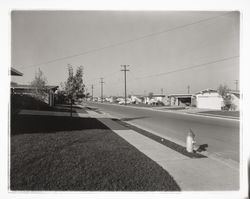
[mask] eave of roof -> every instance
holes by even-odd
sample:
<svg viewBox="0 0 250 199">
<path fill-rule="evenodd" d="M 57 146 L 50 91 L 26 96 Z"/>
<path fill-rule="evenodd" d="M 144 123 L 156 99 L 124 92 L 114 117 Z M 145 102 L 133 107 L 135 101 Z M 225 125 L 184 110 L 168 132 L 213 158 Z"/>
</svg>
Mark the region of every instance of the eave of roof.
<svg viewBox="0 0 250 199">
<path fill-rule="evenodd" d="M 171 94 L 167 96 L 170 97 L 179 97 L 177 96 L 182 97 L 180 96 L 190 97 L 194 95 L 192 94 Z"/>
<path fill-rule="evenodd" d="M 11 67 L 11 76 L 24 76 L 22 75 L 24 74 L 19 71 Z"/>
<path fill-rule="evenodd" d="M 35 89 L 36 87 L 29 85 L 24 85 L 19 84 L 15 85 L 11 85 L 12 88 L 23 89 Z M 46 88 L 50 90 L 51 89 L 56 89 L 60 86 L 46 86 Z"/>
<path fill-rule="evenodd" d="M 196 93 L 195 94 L 195 95 L 200 94 L 207 93 L 216 92 L 217 93 L 219 91 L 212 89 L 206 89 L 201 91 L 200 91 Z"/>
</svg>

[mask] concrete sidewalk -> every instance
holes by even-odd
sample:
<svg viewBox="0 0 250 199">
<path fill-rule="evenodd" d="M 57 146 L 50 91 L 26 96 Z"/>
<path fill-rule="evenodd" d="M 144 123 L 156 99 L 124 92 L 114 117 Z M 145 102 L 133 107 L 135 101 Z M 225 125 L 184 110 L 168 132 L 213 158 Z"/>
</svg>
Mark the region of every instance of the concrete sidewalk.
<svg viewBox="0 0 250 199">
<path fill-rule="evenodd" d="M 120 136 L 143 153 L 153 160 L 171 174 L 183 191 L 218 191 L 239 190 L 239 169 L 233 165 L 224 162 L 213 158 L 202 158 L 196 159 L 190 158 L 179 153 L 155 141 L 132 130 L 124 128 L 124 126 L 119 126 L 116 122 L 105 119 L 100 118 L 99 121 L 100 121 L 113 130 L 116 134 Z"/>
<path fill-rule="evenodd" d="M 110 119 L 112 117 L 108 114 L 102 113 L 97 113 L 88 109 L 85 113 L 73 113 L 73 117 L 89 117 L 96 118 L 108 127 L 114 132 L 147 156 L 167 171 L 176 181 L 182 190 L 187 191 L 218 191 L 239 190 L 239 168 L 233 164 L 228 163 L 215 158 L 190 158 L 159 143 L 137 132 L 115 122 Z M 21 110 L 18 114 L 39 115 L 66 116 L 70 116 L 69 112 L 36 111 L 34 110 Z"/>
</svg>

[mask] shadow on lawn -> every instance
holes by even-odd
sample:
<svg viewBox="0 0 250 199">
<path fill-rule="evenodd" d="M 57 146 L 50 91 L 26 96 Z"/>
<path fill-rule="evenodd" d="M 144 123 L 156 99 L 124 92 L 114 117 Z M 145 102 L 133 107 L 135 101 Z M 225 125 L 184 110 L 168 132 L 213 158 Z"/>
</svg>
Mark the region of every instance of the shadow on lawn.
<svg viewBox="0 0 250 199">
<path fill-rule="evenodd" d="M 29 115 L 19 115 L 15 117 L 15 118 L 11 123 L 11 135 L 14 135 L 30 133 L 52 133 L 56 131 L 70 131 L 77 130 L 98 129 L 110 129 L 95 118 L 80 118 L 72 117 L 74 118 L 68 117 L 47 116 Z"/>
</svg>

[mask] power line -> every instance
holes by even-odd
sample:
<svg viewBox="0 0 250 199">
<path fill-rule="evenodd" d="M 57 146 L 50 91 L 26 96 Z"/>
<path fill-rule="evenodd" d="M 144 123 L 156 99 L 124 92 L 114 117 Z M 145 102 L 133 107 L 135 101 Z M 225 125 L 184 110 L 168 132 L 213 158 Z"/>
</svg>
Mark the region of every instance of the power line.
<svg viewBox="0 0 250 199">
<path fill-rule="evenodd" d="M 152 75 L 142 77 L 136 78 L 138 79 L 142 79 L 147 78 L 160 76 L 167 75 L 178 72 L 189 70 L 195 68 L 197 68 L 212 64 L 221 62 L 237 58 L 240 56 L 231 56 L 233 57 L 229 57 L 221 59 L 215 60 L 213 61 L 200 64 L 194 65 L 187 67 L 175 70 L 162 73 L 160 73 Z"/>
<path fill-rule="evenodd" d="M 176 30 L 186 28 L 186 27 L 201 23 L 215 19 L 226 15 L 231 13 L 232 12 L 228 12 L 224 14 L 222 14 L 217 16 L 204 19 L 194 22 L 182 25 L 162 31 L 156 32 L 139 37 L 132 39 L 124 41 L 119 42 L 114 44 L 107 45 L 103 47 L 98 48 L 83 52 L 67 56 L 59 58 L 54 59 L 49 61 L 43 62 L 40 63 L 22 67 L 19 68 L 29 68 L 38 66 L 43 65 L 49 64 L 55 62 L 80 56 L 92 53 L 106 49 L 122 45 L 144 39 L 150 37 L 162 34 Z"/>
<path fill-rule="evenodd" d="M 103 76 L 104 79 L 105 77 L 105 79 L 110 77 L 114 77 L 116 74 L 120 72 L 121 71 L 114 71 L 116 72 L 109 73 Z M 97 82 L 100 78 L 93 78 L 89 80 L 88 79 L 89 84 L 87 85 L 92 85 L 90 83 Z"/>
</svg>

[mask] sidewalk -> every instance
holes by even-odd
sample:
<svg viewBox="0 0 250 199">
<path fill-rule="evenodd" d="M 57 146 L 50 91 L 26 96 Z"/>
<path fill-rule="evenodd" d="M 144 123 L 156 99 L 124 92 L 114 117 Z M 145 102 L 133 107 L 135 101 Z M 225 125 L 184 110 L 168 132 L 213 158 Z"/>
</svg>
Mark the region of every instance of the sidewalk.
<svg viewBox="0 0 250 199">
<path fill-rule="evenodd" d="M 84 110 L 88 113 L 74 113 L 73 117 L 88 117 L 97 118 L 102 123 L 108 127 L 114 132 L 147 156 L 167 171 L 175 180 L 183 191 L 216 191 L 239 190 L 239 171 L 238 164 L 225 162 L 219 159 L 208 156 L 204 158 L 191 158 L 158 142 L 131 129 L 112 120 L 110 115 L 103 113 L 98 113 L 92 110 Z M 40 111 L 23 110 L 18 114 L 28 114 L 35 115 L 39 114 L 46 115 L 46 114 L 60 116 L 66 116 L 65 114 L 69 115 L 69 113 L 58 112 Z"/>
<path fill-rule="evenodd" d="M 171 149 L 159 143 L 132 130 L 128 129 L 124 129 L 124 127 L 116 123 L 109 120 L 103 119 L 98 119 L 103 123 L 110 128 L 116 133 L 127 141 L 162 167 L 173 176 L 176 181 L 181 188 L 181 190 L 188 191 L 214 191 L 239 190 L 239 169 L 233 165 L 235 164 L 230 165 L 219 160 L 210 158 L 190 158 Z"/>
</svg>

